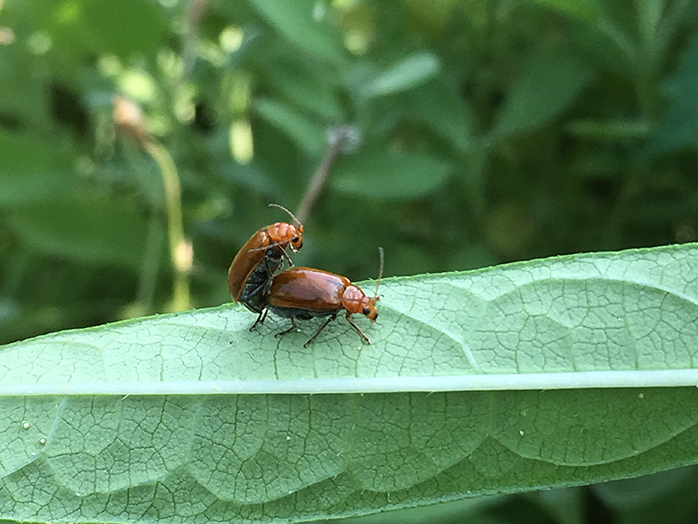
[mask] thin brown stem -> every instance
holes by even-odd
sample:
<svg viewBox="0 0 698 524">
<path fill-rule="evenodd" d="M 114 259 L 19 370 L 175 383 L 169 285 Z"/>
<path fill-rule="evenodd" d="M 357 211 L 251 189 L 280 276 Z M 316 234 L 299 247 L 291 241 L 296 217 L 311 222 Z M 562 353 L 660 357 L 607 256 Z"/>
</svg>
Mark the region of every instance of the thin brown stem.
<svg viewBox="0 0 698 524">
<path fill-rule="evenodd" d="M 300 222 L 304 223 L 307 219 L 319 195 L 329 176 L 332 167 L 341 153 L 346 142 L 351 137 L 351 129 L 348 127 L 343 127 L 338 129 L 331 142 L 328 150 L 314 174 L 300 203 L 296 214 Z"/>
</svg>

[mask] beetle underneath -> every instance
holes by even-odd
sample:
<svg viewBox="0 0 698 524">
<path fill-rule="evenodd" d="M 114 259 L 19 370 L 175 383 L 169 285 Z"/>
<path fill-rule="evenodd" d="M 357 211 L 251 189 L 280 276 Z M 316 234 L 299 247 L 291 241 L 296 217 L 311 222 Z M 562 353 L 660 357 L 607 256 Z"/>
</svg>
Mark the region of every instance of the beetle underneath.
<svg viewBox="0 0 698 524">
<path fill-rule="evenodd" d="M 346 277 L 317 269 L 305 267 L 293 267 L 273 277 L 266 299 L 267 309 L 282 317 L 291 319 L 292 324 L 291 328 L 276 335 L 282 336 L 298 328 L 294 320 L 306 320 L 316 317 L 329 317 L 303 346 L 306 347 L 314 342 L 317 337 L 329 323 L 336 319 L 341 309 L 346 311 L 345 318 L 366 343 L 370 345 L 370 340 L 352 320 L 350 315 L 361 314 L 374 323 L 378 316 L 376 303 L 379 299 L 378 290 L 382 276 L 384 261 L 383 249 L 379 247 L 380 259 L 380 269 L 374 297 L 369 297 Z M 258 317 L 258 322 L 263 322 L 266 311 Z"/>
</svg>

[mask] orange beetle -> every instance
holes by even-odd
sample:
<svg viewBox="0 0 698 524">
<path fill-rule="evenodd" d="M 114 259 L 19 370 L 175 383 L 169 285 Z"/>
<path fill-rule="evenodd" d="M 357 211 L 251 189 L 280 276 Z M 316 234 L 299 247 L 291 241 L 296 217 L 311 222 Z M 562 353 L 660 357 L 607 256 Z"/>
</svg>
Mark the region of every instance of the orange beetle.
<svg viewBox="0 0 698 524">
<path fill-rule="evenodd" d="M 382 248 L 379 248 L 381 261 L 379 277 L 377 283 L 375 296 L 370 298 L 357 286 L 345 277 L 313 268 L 301 267 L 291 268 L 275 276 L 272 280 L 266 300 L 268 309 L 280 316 L 291 319 L 293 327 L 278 334 L 279 337 L 296 329 L 295 319 L 305 320 L 315 317 L 330 316 L 306 343 L 304 347 L 310 345 L 329 323 L 334 320 L 342 309 L 346 310 L 345 318 L 367 344 L 371 342 L 351 319 L 351 314 L 362 314 L 374 323 L 378 315 L 376 303 L 379 298 L 377 294 L 382 274 L 384 257 Z"/>
<path fill-rule="evenodd" d="M 266 304 L 265 296 L 274 273 L 281 267 L 283 256 L 292 267 L 292 263 L 286 251 L 287 246 L 295 253 L 301 249 L 303 242 L 303 235 L 304 227 L 290 211 L 283 207 L 276 204 L 269 204 L 287 212 L 295 221 L 296 225 L 283 222 L 274 223 L 259 230 L 246 242 L 238 252 L 231 264 L 228 271 L 228 284 L 230 293 L 234 302 L 241 302 L 251 311 L 261 314 Z"/>
</svg>

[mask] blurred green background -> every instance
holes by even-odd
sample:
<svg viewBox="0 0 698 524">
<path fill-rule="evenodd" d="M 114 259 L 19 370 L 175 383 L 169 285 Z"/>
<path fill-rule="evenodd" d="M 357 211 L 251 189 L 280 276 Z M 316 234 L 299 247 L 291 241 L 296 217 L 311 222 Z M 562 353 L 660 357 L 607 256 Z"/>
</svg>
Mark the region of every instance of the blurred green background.
<svg viewBox="0 0 698 524">
<path fill-rule="evenodd" d="M 0 11 L 0 343 L 51 331 L 181 308 L 227 303 L 226 270 L 236 251 L 259 227 L 287 217 L 269 202 L 297 210 L 314 173 L 342 125 L 349 137 L 306 221 L 306 243 L 295 262 L 343 274 L 355 281 L 377 276 L 379 245 L 386 250 L 386 276 L 469 269 L 532 257 L 693 241 L 698 237 L 698 156 L 698 7 L 695 2 L 562 0 L 514 1 L 273 1 L 3 0 Z M 181 191 L 184 262 L 179 272 L 173 269 L 162 175 L 155 158 L 134 136 L 149 133 L 176 165 Z M 114 101 L 118 94 L 131 102 L 143 119 L 115 125 Z M 178 272 L 185 281 L 183 300 L 171 300 Z"/>
<path fill-rule="evenodd" d="M 296 210 L 339 128 L 349 136 L 306 221 L 305 247 L 294 262 L 337 272 L 357 281 L 377 275 L 379 245 L 386 250 L 386 276 L 476 268 L 497 263 L 559 254 L 667 244 L 698 240 L 698 3 L 689 1 L 495 0 L 276 1 L 272 0 L 0 0 L 0 344 L 56 330 L 188 307 L 227 303 L 226 269 L 238 249 L 259 227 L 288 217 L 266 204 L 274 202 Z M 694 470 L 681 470 L 681 482 L 672 476 L 623 487 L 564 491 L 485 503 L 428 510 L 432 522 L 493 522 L 641 522 L 650 515 L 638 501 L 665 501 L 662 522 L 695 522 L 696 508 L 675 487 L 696 486 Z M 163 171 L 182 190 L 165 197 Z M 527 520 L 510 518 L 528 507 Z M 114 120 L 116 95 L 124 97 Z M 427 514 L 415 513 L 412 522 L 424 521 Z"/>
</svg>

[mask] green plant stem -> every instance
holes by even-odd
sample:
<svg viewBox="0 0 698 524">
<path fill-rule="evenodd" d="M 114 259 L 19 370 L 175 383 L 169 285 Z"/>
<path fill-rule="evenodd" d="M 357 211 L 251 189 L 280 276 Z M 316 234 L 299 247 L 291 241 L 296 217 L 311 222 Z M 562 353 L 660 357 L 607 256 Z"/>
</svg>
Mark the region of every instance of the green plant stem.
<svg viewBox="0 0 698 524">
<path fill-rule="evenodd" d="M 189 273 L 191 266 L 191 260 L 183 260 L 183 255 L 188 249 L 189 244 L 184 234 L 181 204 L 181 188 L 175 164 L 168 152 L 162 145 L 153 140 L 148 140 L 144 145 L 145 149 L 157 163 L 162 176 L 167 214 L 167 222 L 170 258 L 174 269 L 173 296 L 169 310 L 178 311 L 189 309 L 191 304 L 189 284 Z"/>
<path fill-rule="evenodd" d="M 145 315 L 153 311 L 153 305 L 156 283 L 159 270 L 160 255 L 162 247 L 163 235 L 162 225 L 156 213 L 153 213 L 149 220 L 149 223 L 146 240 L 146 249 L 142 267 L 137 296 L 136 303 Z"/>
</svg>

